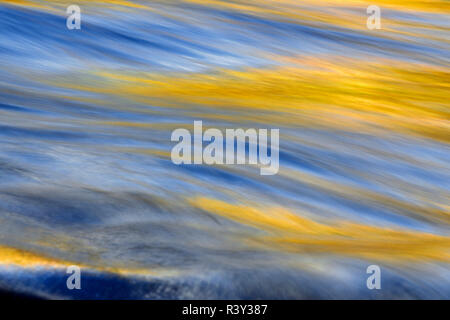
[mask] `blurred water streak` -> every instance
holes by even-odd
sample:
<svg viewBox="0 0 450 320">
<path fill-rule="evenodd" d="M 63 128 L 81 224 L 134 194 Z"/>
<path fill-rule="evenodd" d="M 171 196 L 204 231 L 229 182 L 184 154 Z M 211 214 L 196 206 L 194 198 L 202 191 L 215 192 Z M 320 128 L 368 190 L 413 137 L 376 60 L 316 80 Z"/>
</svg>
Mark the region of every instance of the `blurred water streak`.
<svg viewBox="0 0 450 320">
<path fill-rule="evenodd" d="M 1 1 L 0 6 L 0 288 L 28 292 L 52 298 L 393 298 L 450 298 L 450 132 L 449 127 L 450 5 L 448 1 L 377 1 L 382 10 L 382 30 L 368 30 L 366 25 L 368 1 L 206 1 L 77 1 L 82 10 L 82 30 L 67 30 L 65 10 L 73 1 Z M 171 133 L 176 128 L 192 129 L 193 120 L 202 120 L 205 128 L 280 128 L 280 173 L 275 176 L 261 176 L 256 166 L 176 166 L 170 161 Z M 74 293 L 65 289 L 65 266 L 79 264 L 87 273 L 83 291 Z M 366 289 L 366 266 L 377 263 L 382 269 L 382 291 Z"/>
</svg>

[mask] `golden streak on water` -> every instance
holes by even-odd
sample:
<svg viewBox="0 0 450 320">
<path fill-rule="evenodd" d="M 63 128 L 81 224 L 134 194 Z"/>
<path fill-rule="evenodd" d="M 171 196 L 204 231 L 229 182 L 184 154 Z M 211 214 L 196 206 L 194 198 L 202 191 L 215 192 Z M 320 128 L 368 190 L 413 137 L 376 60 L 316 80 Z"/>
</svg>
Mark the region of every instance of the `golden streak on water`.
<svg viewBox="0 0 450 320">
<path fill-rule="evenodd" d="M 5 267 L 12 266 L 30 269 L 43 268 L 56 270 L 57 269 L 64 269 L 70 266 L 75 265 L 79 267 L 84 271 L 97 272 L 105 272 L 125 276 L 132 276 L 155 277 L 159 278 L 179 275 L 179 272 L 174 270 L 157 268 L 153 269 L 147 268 L 135 269 L 127 267 L 104 267 L 92 266 L 72 261 L 67 261 L 50 257 L 51 256 L 37 254 L 30 251 L 0 245 L 0 267 Z"/>
<path fill-rule="evenodd" d="M 255 240 L 259 247 L 276 250 L 285 250 L 291 252 L 339 254 L 361 258 L 368 258 L 380 261 L 396 262 L 413 261 L 433 261 L 450 262 L 450 237 L 424 233 L 407 231 L 400 229 L 392 229 L 341 221 L 317 222 L 279 207 L 263 209 L 246 205 L 231 204 L 218 200 L 206 198 L 196 198 L 191 200 L 191 204 L 205 211 L 231 219 L 238 222 L 261 230 L 267 233 L 263 236 L 251 237 L 242 240 Z"/>
<path fill-rule="evenodd" d="M 220 69 L 209 74 L 174 74 L 170 75 L 156 74 L 137 75 L 96 72 L 101 83 L 108 84 L 104 86 L 100 85 L 66 83 L 52 84 L 72 89 L 118 96 L 139 102 L 154 103 L 168 107 L 188 108 L 192 105 L 202 105 L 206 109 L 236 109 L 245 114 L 245 110 L 277 111 L 277 114 L 270 114 L 265 118 L 260 115 L 254 114 L 255 119 L 262 122 L 295 127 L 300 125 L 309 127 L 328 128 L 344 128 L 358 132 L 362 131 L 375 134 L 382 134 L 386 129 L 430 138 L 445 142 L 450 142 L 450 107 L 448 99 L 450 71 L 423 64 L 402 64 L 396 61 L 365 62 L 330 56 L 328 59 L 310 58 L 284 59 L 292 65 L 268 69 L 249 69 L 242 71 Z"/>
</svg>

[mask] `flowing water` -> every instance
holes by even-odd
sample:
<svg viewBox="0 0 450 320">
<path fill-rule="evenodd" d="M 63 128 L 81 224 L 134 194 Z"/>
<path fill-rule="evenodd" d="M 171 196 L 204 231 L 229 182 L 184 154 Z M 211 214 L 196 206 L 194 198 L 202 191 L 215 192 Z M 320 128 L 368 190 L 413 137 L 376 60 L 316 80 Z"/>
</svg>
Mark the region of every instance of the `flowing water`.
<svg viewBox="0 0 450 320">
<path fill-rule="evenodd" d="M 0 1 L 0 289 L 52 298 L 195 298 L 296 298 L 450 298 L 450 102 L 450 5 L 448 1 L 376 1 L 381 8 L 381 29 L 370 30 L 366 27 L 368 1 L 220 0 L 148 1 L 23 1 Z M 171 132 L 178 128 L 192 129 L 194 120 L 202 120 L 204 128 L 280 128 L 280 169 L 277 175 L 262 176 L 256 165 L 174 165 L 171 160 Z M 66 266 L 79 265 L 82 271 L 82 291 L 66 289 Z M 81 31 L 66 28 L 66 8 L 73 3 L 81 7 Z M 380 265 L 382 290 L 369 290 L 366 285 L 368 265 Z"/>
</svg>

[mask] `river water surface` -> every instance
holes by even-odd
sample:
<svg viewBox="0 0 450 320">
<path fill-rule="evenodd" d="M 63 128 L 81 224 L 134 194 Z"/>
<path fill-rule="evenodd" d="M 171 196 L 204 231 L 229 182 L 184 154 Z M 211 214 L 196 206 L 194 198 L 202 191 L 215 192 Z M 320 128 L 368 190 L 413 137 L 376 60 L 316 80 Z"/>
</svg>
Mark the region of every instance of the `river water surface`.
<svg viewBox="0 0 450 320">
<path fill-rule="evenodd" d="M 450 62 L 449 1 L 376 1 L 381 8 L 381 30 L 366 28 L 368 1 L 252 1 L 75 1 L 81 8 L 81 31 L 66 28 L 66 9 L 73 1 L 0 1 L 0 289 L 50 298 L 89 298 L 198 299 L 224 298 L 309 299 L 450 298 L 450 110 L 449 99 Z M 263 176 L 256 165 L 174 165 L 171 160 L 171 132 L 178 128 L 192 129 L 194 120 L 202 120 L 204 128 L 280 128 L 280 169 L 277 175 Z M 82 290 L 66 289 L 66 266 L 79 265 L 82 271 Z M 368 265 L 381 266 L 381 290 L 369 290 L 366 285 Z"/>
</svg>

